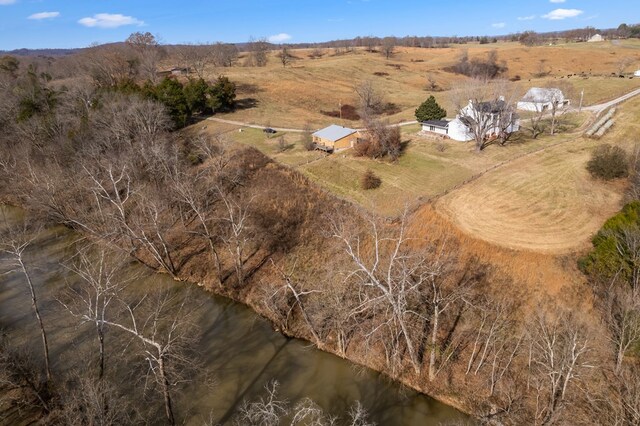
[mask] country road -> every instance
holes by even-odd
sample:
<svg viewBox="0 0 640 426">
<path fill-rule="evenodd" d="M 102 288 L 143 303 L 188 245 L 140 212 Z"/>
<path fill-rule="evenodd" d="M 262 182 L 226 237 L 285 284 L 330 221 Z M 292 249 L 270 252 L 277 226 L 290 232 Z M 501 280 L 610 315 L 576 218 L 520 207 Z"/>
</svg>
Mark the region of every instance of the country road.
<svg viewBox="0 0 640 426">
<path fill-rule="evenodd" d="M 280 132 L 295 133 L 305 133 L 304 129 L 298 129 L 266 126 L 230 120 L 223 119 L 215 117 L 210 117 L 206 119 L 208 120 L 226 124 L 263 130 L 263 129 L 270 128 Z M 598 115 L 609 108 L 623 102 L 640 94 L 640 89 L 635 90 L 610 101 L 600 104 L 583 107 L 582 110 L 592 112 Z M 417 121 L 413 120 L 390 125 L 390 127 L 402 127 L 417 124 Z M 360 128 L 354 130 L 366 130 L 361 128 Z"/>
<path fill-rule="evenodd" d="M 275 127 L 252 124 L 230 120 L 223 119 L 215 117 L 210 117 L 206 119 L 212 121 L 221 123 L 262 130 L 268 128 L 270 128 L 280 132 L 295 133 L 303 133 L 306 131 L 302 129 L 298 129 Z M 414 120 L 390 125 L 390 127 L 402 127 L 417 124 L 418 122 Z M 363 128 L 358 128 L 354 130 L 366 130 Z M 314 131 L 318 129 L 312 130 Z"/>
<path fill-rule="evenodd" d="M 617 98 L 613 100 L 601 104 L 584 107 L 583 106 L 583 110 L 593 112 L 598 115 L 607 109 L 625 101 L 640 94 L 640 88 L 635 90 Z"/>
</svg>

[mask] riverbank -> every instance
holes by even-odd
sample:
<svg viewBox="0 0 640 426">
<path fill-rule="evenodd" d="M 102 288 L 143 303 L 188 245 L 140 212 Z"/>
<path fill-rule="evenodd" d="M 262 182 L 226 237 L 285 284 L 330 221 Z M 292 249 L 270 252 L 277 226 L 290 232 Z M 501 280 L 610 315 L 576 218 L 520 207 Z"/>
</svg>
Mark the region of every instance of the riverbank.
<svg viewBox="0 0 640 426">
<path fill-rule="evenodd" d="M 195 291 L 193 305 L 197 312 L 198 323 L 203 327 L 203 340 L 198 344 L 205 361 L 204 369 L 215 374 L 215 386 L 197 381 L 185 388 L 180 399 L 181 408 L 189 407 L 190 419 L 186 424 L 199 424 L 212 420 L 225 424 L 244 400 L 254 400 L 262 395 L 264 385 L 273 380 L 279 381 L 282 396 L 292 402 L 305 398 L 311 398 L 329 413 L 337 415 L 344 412 L 356 401 L 360 401 L 371 413 L 373 420 L 382 425 L 413 425 L 438 424 L 443 421 L 465 420 L 464 416 L 450 408 L 392 382 L 372 370 L 354 367 L 351 363 L 328 353 L 314 350 L 304 341 L 288 338 L 273 331 L 272 323 L 258 317 L 247 307 L 216 296 L 212 289 L 202 290 L 195 289 L 197 283 L 185 282 L 178 284 L 166 274 L 156 272 L 135 284 L 133 291 L 141 291 L 146 288 L 172 288 L 180 292 Z M 54 300 L 58 291 L 74 279 L 73 275 L 60 266 L 73 239 L 65 228 L 55 227 L 45 231 L 36 239 L 27 256 L 34 267 L 34 281 L 43 300 L 48 300 L 44 309 L 44 316 L 50 326 L 52 350 L 57 359 L 55 369 L 59 371 L 72 352 L 84 353 L 91 330 L 80 328 L 80 337 L 74 337 L 69 330 L 76 328 L 72 320 Z M 30 325 L 28 298 L 22 297 L 19 277 L 3 278 L 4 284 L 0 290 L 0 327 L 20 337 L 20 342 L 37 342 Z M 133 265 L 134 270 L 141 269 L 141 265 Z"/>
</svg>

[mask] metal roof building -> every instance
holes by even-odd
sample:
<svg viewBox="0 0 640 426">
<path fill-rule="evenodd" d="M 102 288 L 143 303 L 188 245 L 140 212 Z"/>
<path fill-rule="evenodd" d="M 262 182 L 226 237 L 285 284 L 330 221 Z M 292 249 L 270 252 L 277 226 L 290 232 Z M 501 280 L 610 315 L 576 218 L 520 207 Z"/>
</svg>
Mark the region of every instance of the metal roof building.
<svg viewBox="0 0 640 426">
<path fill-rule="evenodd" d="M 357 132 L 357 130 L 344 127 L 336 125 L 332 125 L 314 133 L 313 136 L 328 141 L 335 142 L 353 134 Z"/>
</svg>

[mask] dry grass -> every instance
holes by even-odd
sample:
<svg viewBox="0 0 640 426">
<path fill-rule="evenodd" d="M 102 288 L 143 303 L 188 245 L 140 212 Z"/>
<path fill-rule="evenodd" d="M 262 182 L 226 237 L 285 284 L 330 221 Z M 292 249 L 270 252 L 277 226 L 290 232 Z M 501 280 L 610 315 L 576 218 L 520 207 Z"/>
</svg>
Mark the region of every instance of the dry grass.
<svg viewBox="0 0 640 426">
<path fill-rule="evenodd" d="M 602 225 L 606 219 L 615 213 L 621 207 L 624 182 L 606 183 L 592 179 L 586 170 L 586 164 L 594 147 L 602 143 L 616 144 L 631 153 L 636 148 L 640 126 L 636 118 L 640 112 L 640 99 L 634 99 L 621 106 L 616 118 L 618 123 L 608 135 L 597 141 L 580 137 L 558 146 L 513 162 L 489 173 L 476 181 L 443 197 L 437 204 L 438 210 L 447 216 L 466 233 L 496 245 L 510 248 L 551 253 L 565 253 L 587 248 L 591 237 Z"/>
<path fill-rule="evenodd" d="M 308 59 L 309 50 L 295 50 L 294 55 L 300 58 L 284 69 L 273 54 L 268 66 L 264 68 L 241 67 L 219 68 L 208 70 L 211 78 L 223 73 L 239 84 L 239 101 L 253 100 L 255 106 L 220 116 L 235 120 L 278 127 L 302 127 L 306 121 L 319 128 L 337 120 L 321 115 L 320 110 L 336 110 L 339 103 L 357 105 L 353 88 L 359 81 L 372 80 L 384 92 L 388 100 L 398 105 L 402 111 L 388 118 L 394 122 L 414 119 L 414 109 L 432 93 L 452 115 L 452 91 L 465 78 L 442 70 L 454 63 L 465 48 L 471 57 L 484 57 L 490 50 L 497 50 L 500 60 L 505 60 L 509 69 L 507 78 L 519 76 L 523 79 L 514 86 L 522 93 L 531 86 L 541 85 L 567 75 L 584 73 L 590 78 L 574 77 L 568 80 L 579 90 L 585 88 L 585 105 L 606 100 L 640 86 L 640 79 L 631 80 L 608 77 L 617 70 L 619 61 L 626 56 L 640 60 L 640 43 L 628 42 L 616 46 L 609 43 L 597 44 L 572 44 L 557 46 L 526 47 L 515 43 L 501 43 L 486 45 L 471 44 L 443 49 L 400 48 L 390 62 L 378 53 L 369 53 L 359 50 L 354 53 L 337 56 L 329 48 L 321 59 Z M 426 90 L 428 73 L 444 91 L 433 93 Z M 533 78 L 541 70 L 541 60 L 544 71 L 550 74 L 544 78 Z M 340 124 L 355 126 L 361 123 L 346 121 Z M 376 76 L 375 72 L 389 75 Z"/>
</svg>

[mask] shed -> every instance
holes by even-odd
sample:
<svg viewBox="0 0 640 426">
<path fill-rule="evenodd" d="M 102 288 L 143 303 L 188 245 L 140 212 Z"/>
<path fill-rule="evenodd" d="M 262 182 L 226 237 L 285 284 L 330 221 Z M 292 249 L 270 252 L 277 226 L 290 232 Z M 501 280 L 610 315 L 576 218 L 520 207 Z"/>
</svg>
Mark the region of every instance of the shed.
<svg viewBox="0 0 640 426">
<path fill-rule="evenodd" d="M 337 125 L 331 125 L 312 134 L 313 141 L 317 148 L 330 152 L 353 147 L 356 143 L 358 139 L 358 132 L 357 130 Z"/>
</svg>

